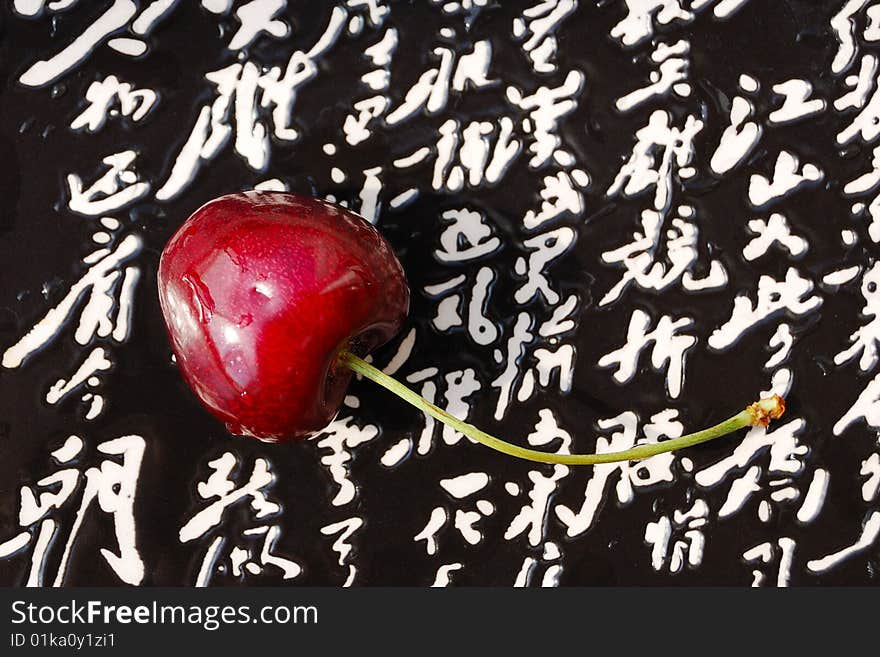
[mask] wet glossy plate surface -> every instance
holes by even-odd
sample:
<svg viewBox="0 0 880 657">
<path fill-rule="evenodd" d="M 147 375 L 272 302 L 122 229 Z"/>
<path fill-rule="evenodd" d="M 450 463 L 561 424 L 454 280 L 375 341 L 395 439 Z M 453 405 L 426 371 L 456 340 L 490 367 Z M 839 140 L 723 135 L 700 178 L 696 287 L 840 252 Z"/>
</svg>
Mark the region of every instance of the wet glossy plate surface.
<svg viewBox="0 0 880 657">
<path fill-rule="evenodd" d="M 80 2 L 57 12 L 37 0 L 18 0 L 0 9 L 0 273 L 0 584 L 291 585 L 875 584 L 880 534 L 880 406 L 877 185 L 879 16 L 864 2 L 713 0 L 384 3 L 380 2 Z M 499 436 L 548 450 L 618 449 L 705 426 L 735 412 L 763 391 L 786 393 L 790 411 L 774 426 L 638 465 L 574 469 L 520 463 L 459 439 L 367 382 L 358 383 L 329 431 L 303 444 L 271 445 L 231 437 L 199 407 L 172 364 L 154 289 L 158 256 L 169 235 L 195 209 L 216 195 L 257 186 L 321 195 L 343 202 L 376 223 L 403 261 L 413 293 L 411 320 L 375 360 L 448 409 Z"/>
</svg>

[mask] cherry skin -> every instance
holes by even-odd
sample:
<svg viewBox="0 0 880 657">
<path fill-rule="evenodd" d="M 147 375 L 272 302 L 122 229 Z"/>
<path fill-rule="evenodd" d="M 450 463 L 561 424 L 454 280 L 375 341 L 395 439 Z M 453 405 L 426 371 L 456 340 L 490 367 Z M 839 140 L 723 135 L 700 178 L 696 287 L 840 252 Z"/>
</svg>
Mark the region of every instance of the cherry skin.
<svg viewBox="0 0 880 657">
<path fill-rule="evenodd" d="M 384 343 L 398 331 L 409 310 L 409 292 L 402 267 L 389 244 L 370 223 L 352 212 L 320 199 L 284 193 L 252 191 L 221 196 L 198 209 L 178 230 L 162 252 L 158 275 L 159 300 L 178 367 L 201 402 L 233 432 L 273 442 L 303 438 L 325 427 L 337 413 L 353 372 L 336 361 L 343 349 L 362 356 Z"/>
</svg>

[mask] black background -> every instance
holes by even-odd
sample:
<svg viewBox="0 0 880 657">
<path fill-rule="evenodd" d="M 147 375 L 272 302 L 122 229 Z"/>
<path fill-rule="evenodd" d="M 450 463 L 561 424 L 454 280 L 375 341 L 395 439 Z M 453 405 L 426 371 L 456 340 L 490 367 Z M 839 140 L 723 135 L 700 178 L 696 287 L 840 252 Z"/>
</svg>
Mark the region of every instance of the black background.
<svg viewBox="0 0 880 657">
<path fill-rule="evenodd" d="M 832 110 L 792 126 L 767 129 L 757 150 L 740 170 L 718 181 L 708 173 L 708 160 L 728 122 L 729 99 L 742 72 L 762 80 L 759 116 L 772 106 L 771 84 L 797 77 L 811 81 L 816 95 L 830 101 L 842 94 L 842 82 L 829 73 L 836 43 L 827 24 L 840 3 L 797 1 L 766 3 L 753 0 L 727 22 L 703 13 L 690 25 L 658 30 L 691 40 L 693 96 L 688 100 L 658 99 L 623 117 L 613 109 L 613 100 L 646 82 L 648 46 L 625 50 L 607 34 L 623 15 L 622 2 L 584 2 L 559 30 L 558 72 L 536 76 L 510 32 L 511 18 L 532 3 L 500 2 L 478 14 L 468 34 L 462 21 L 424 3 L 395 2 L 388 23 L 401 33 L 389 92 L 394 108 L 431 61 L 428 46 L 442 25 L 454 26 L 465 43 L 488 37 L 493 45 L 491 74 L 505 84 L 453 96 L 441 116 L 419 116 L 397 128 L 377 127 L 371 140 L 349 149 L 339 135 L 352 101 L 369 95 L 358 78 L 371 67 L 361 53 L 382 35 L 367 27 L 359 38 L 344 37 L 320 63 L 320 75 L 301 92 L 293 114 L 302 139 L 293 144 L 273 143 L 269 170 L 253 173 L 228 145 L 172 203 L 141 202 L 117 216 L 145 238 L 131 339 L 114 350 L 116 365 L 103 384 L 109 407 L 95 423 L 85 423 L 75 395 L 57 408 L 42 402 L 47 387 L 81 361 L 70 330 L 21 368 L 0 371 L 0 540 L 17 533 L 18 489 L 53 471 L 47 454 L 74 431 L 91 447 L 122 434 L 139 433 L 148 441 L 135 509 L 148 585 L 192 585 L 207 541 L 180 545 L 177 530 L 196 509 L 195 481 L 204 480 L 208 460 L 230 449 L 246 464 L 266 456 L 279 476 L 272 495 L 284 505 L 279 551 L 305 566 L 297 585 L 340 585 L 347 575 L 319 528 L 357 514 L 366 524 L 353 538 L 357 584 L 428 585 L 440 563 L 462 562 L 455 584 L 510 585 L 527 554 L 541 559 L 523 537 L 504 541 L 505 527 L 526 500 L 505 495 L 502 483 L 514 480 L 527 490 L 530 466 L 463 442 L 451 449 L 436 438 L 433 452 L 388 469 L 378 461 L 388 446 L 422 426 L 418 414 L 368 383 L 354 384 L 361 403 L 357 418 L 381 425 L 383 436 L 357 449 L 350 472 L 359 494 L 345 510 L 331 506 L 332 484 L 314 443 L 271 446 L 231 437 L 199 407 L 171 364 L 155 292 L 155 270 L 163 243 L 188 214 L 212 197 L 279 176 L 295 191 L 357 199 L 360 170 L 383 164 L 384 202 L 412 185 L 429 190 L 430 165 L 391 174 L 390 161 L 436 141 L 435 129 L 450 116 L 468 120 L 520 114 L 503 99 L 507 83 L 531 91 L 541 84 L 557 86 L 571 68 L 585 72 L 586 84 L 577 109 L 560 123 L 562 140 L 592 177 L 584 216 L 565 219 L 578 233 L 576 246 L 550 269 L 555 287 L 581 297 L 574 390 L 566 397 L 541 390 L 525 405 L 513 405 L 503 423 L 492 420 L 496 394 L 486 383 L 497 375 L 489 350 L 477 349 L 462 331 L 441 335 L 429 326 L 435 307 L 419 290 L 451 274 L 432 258 L 443 210 L 468 205 L 485 211 L 505 248 L 488 263 L 501 272 L 488 311 L 509 332 L 515 318 L 513 261 L 524 252 L 521 215 L 540 204 L 541 172 L 530 171 L 522 154 L 499 186 L 449 195 L 427 193 L 399 212 L 384 207 L 378 224 L 401 258 L 414 292 L 409 324 L 418 328 L 417 346 L 402 375 L 435 363 L 477 369 L 485 385 L 469 420 L 491 432 L 520 441 L 543 407 L 551 406 L 575 440 L 573 451 L 593 451 L 595 420 L 636 408 L 643 418 L 674 404 L 687 427 L 699 428 L 735 412 L 769 385 L 766 344 L 777 324 L 763 324 L 721 354 L 704 347 L 711 330 L 728 319 L 735 292 L 753 293 L 760 274 L 781 278 L 791 262 L 775 250 L 754 264 L 742 259 L 747 220 L 759 215 L 746 206 L 747 175 L 770 172 L 777 151 L 786 146 L 827 172 L 823 184 L 786 198 L 782 209 L 811 248 L 796 266 L 815 281 L 834 267 L 874 260 L 865 224 L 852 221 L 840 187 L 868 167 L 872 150 L 866 146 L 839 151 L 833 138 L 848 118 Z M 152 33 L 150 55 L 136 61 L 102 46 L 53 89 L 23 89 L 16 79 L 36 59 L 55 52 L 110 4 L 85 2 L 53 19 L 26 20 L 12 15 L 4 2 L 0 14 L 0 346 L 14 343 L 78 278 L 89 242 L 89 221 L 66 210 L 64 177 L 69 171 L 94 180 L 102 157 L 130 146 L 139 152 L 137 170 L 158 189 L 201 107 L 213 98 L 203 75 L 235 60 L 225 46 L 235 25 L 185 1 Z M 727 489 L 697 492 L 690 476 L 680 471 L 675 483 L 637 493 L 632 505 L 618 509 L 611 490 L 591 531 L 569 542 L 551 514 L 547 534 L 563 551 L 561 584 L 750 584 L 752 570 L 740 557 L 745 548 L 786 535 L 797 541 L 792 584 L 876 584 L 877 546 L 819 577 L 806 572 L 805 563 L 854 542 L 869 509 L 860 496 L 859 467 L 877 438 L 860 423 L 835 439 L 830 430 L 870 379 L 854 363 L 838 368 L 831 361 L 860 323 L 862 299 L 856 285 L 823 292 L 821 311 L 792 322 L 797 339 L 790 363 L 796 377 L 787 416 L 806 418 L 807 464 L 833 473 L 822 516 L 808 527 L 794 520 L 797 505 L 785 507 L 762 524 L 751 505 L 728 521 L 714 518 Z M 680 117 L 700 113 L 707 124 L 696 140 L 696 177 L 674 192 L 697 209 L 703 263 L 709 250 L 727 266 L 731 285 L 714 293 L 688 294 L 675 287 L 659 295 L 631 288 L 612 307 L 595 307 L 621 273 L 601 264 L 600 254 L 627 241 L 647 200 L 608 200 L 604 194 L 633 144 L 633 135 L 657 106 Z M 646 354 L 634 383 L 621 387 L 595 362 L 620 345 L 634 308 L 695 317 L 699 346 L 689 354 L 684 395 L 676 403 L 666 399 L 662 374 L 653 372 Z M 451 505 L 438 480 L 476 470 L 489 472 L 496 512 L 481 522 L 484 540 L 472 548 L 448 527 L 433 558 L 414 539 L 435 506 Z M 713 508 L 703 565 L 674 575 L 651 568 L 644 523 L 689 504 L 699 493 Z M 161 100 L 143 123 L 112 120 L 97 134 L 76 134 L 68 128 L 91 81 L 108 74 L 160 92 Z M 293 35 L 284 41 L 261 38 L 249 52 L 255 61 L 284 64 L 294 48 L 308 48 L 326 25 L 329 2 L 290 2 Z M 66 584 L 118 584 L 97 551 L 115 545 L 104 515 L 93 514 L 80 532 Z M 569 474 L 552 503 L 580 507 L 590 469 Z M 689 451 L 698 468 L 729 455 L 736 437 Z M 0 584 L 23 584 L 29 560 L 23 556 L 0 562 Z M 216 574 L 213 584 L 282 583 L 276 569 L 244 580 Z M 853 227 L 861 241 L 848 250 L 840 245 L 840 229 Z M 340 187 L 329 181 L 332 165 L 354 174 Z M 68 528 L 76 508 L 70 504 L 55 517 Z M 378 362 L 395 352 L 396 340 L 376 355 Z M 332 158 L 320 149 L 329 140 L 340 148 Z M 235 512 L 226 529 L 248 520 Z"/>
</svg>

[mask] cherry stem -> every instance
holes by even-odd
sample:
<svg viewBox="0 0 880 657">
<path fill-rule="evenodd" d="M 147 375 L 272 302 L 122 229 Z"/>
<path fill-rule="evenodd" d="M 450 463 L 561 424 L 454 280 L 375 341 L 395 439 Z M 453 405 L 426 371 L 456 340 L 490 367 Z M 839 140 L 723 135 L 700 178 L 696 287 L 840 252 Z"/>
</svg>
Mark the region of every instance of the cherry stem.
<svg viewBox="0 0 880 657">
<path fill-rule="evenodd" d="M 341 351 L 338 362 L 385 388 L 420 410 L 477 442 L 505 454 L 530 461 L 542 463 L 570 465 L 590 465 L 638 460 L 703 443 L 734 432 L 745 427 L 768 425 L 770 420 L 781 417 L 785 409 L 785 401 L 778 395 L 760 399 L 737 414 L 709 428 L 658 443 L 644 443 L 623 451 L 593 454 L 561 454 L 544 452 L 515 445 L 497 438 L 451 415 L 422 397 L 403 384 L 357 356 L 347 351 Z"/>
</svg>

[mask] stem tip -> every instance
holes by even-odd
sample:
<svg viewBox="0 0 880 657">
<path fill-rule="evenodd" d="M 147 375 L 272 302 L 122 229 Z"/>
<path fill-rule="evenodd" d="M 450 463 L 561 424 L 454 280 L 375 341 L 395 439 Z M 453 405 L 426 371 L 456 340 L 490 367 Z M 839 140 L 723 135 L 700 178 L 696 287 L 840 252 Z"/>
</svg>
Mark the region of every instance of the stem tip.
<svg viewBox="0 0 880 657">
<path fill-rule="evenodd" d="M 771 397 L 762 399 L 748 406 L 747 409 L 751 417 L 750 426 L 768 426 L 770 421 L 780 418 L 783 414 L 785 410 L 785 400 L 776 393 Z"/>
</svg>

